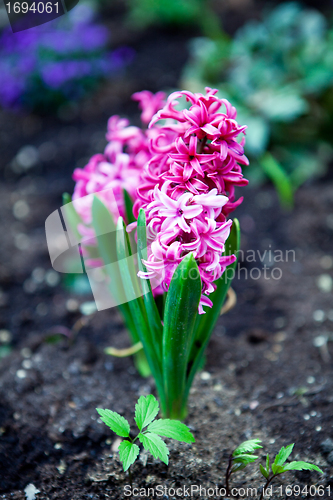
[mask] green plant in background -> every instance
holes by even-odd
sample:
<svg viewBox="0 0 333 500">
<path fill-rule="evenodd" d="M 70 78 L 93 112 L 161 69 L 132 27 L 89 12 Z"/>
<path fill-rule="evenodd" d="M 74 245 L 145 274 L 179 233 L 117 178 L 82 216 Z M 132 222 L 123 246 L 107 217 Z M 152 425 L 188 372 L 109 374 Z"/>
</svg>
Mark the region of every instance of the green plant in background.
<svg viewBox="0 0 333 500">
<path fill-rule="evenodd" d="M 129 14 L 128 19 L 131 24 L 140 29 L 146 28 L 152 25 L 158 25 L 181 26 L 194 25 L 199 27 L 205 35 L 215 38 L 224 38 L 225 35 L 221 29 L 218 18 L 214 13 L 212 9 L 210 0 L 128 0 L 128 4 Z"/>
<path fill-rule="evenodd" d="M 282 447 L 276 456 L 270 468 L 270 461 L 269 454 L 267 454 L 265 467 L 259 465 L 260 471 L 266 480 L 259 499 L 262 500 L 268 487 L 275 477 L 289 471 L 312 470 L 322 473 L 324 472 L 316 465 L 302 461 L 294 461 L 286 463 L 286 461 L 292 452 L 294 446 L 294 442 L 286 447 Z M 254 455 L 255 450 L 262 448 L 260 440 L 256 439 L 243 442 L 236 448 L 230 456 L 226 473 L 226 496 L 230 496 L 230 480 L 231 474 L 237 471 L 242 470 L 251 463 L 255 462 L 258 458 L 258 456 Z M 289 488 L 290 492 L 289 496 L 293 495 L 293 489 L 290 485 L 285 488 Z M 299 492 L 296 488 L 295 494 L 300 495 L 300 488 L 298 485 Z"/>
<path fill-rule="evenodd" d="M 251 21 L 238 31 L 232 41 L 204 38 L 194 39 L 191 43 L 191 58 L 183 74 L 183 85 L 193 91 L 199 91 L 206 85 L 217 87 L 237 107 L 239 120 L 248 125 L 245 153 L 251 158 L 251 168 L 247 173 L 251 180 L 261 181 L 268 176 L 275 185 L 282 203 L 288 206 L 292 205 L 294 191 L 307 179 L 323 173 L 332 157 L 333 101 L 333 28 L 328 28 L 326 20 L 322 14 L 314 10 L 305 9 L 296 3 L 287 3 L 277 7 L 264 17 L 263 22 Z"/>
<path fill-rule="evenodd" d="M 195 439 L 187 426 L 179 421 L 175 420 L 161 419 L 155 419 L 159 411 L 159 403 L 153 395 L 149 395 L 140 397 L 135 407 L 135 419 L 139 432 L 134 438 L 130 438 L 130 426 L 128 422 L 124 417 L 113 411 L 106 409 L 96 409 L 99 414 L 102 421 L 114 432 L 120 437 L 125 438 L 120 444 L 118 448 L 119 452 L 119 457 L 123 465 L 124 471 L 128 470 L 130 479 L 132 482 L 130 467 L 136 460 L 140 451 L 139 446 L 134 442 L 138 440 L 143 446 L 148 451 L 156 458 L 168 465 L 168 459 L 169 451 L 167 446 L 160 436 L 171 438 L 184 443 L 194 443 Z"/>
</svg>

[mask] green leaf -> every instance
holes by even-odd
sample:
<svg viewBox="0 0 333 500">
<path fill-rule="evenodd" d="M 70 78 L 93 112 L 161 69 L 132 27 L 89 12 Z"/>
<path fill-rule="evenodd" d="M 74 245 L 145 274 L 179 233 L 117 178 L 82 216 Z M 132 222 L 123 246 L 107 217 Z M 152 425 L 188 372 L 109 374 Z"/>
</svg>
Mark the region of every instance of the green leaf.
<svg viewBox="0 0 333 500">
<path fill-rule="evenodd" d="M 237 463 L 233 464 L 233 465 L 231 469 L 231 473 L 235 473 L 236 472 L 244 469 L 247 465 L 247 464 L 240 463 Z"/>
<path fill-rule="evenodd" d="M 259 162 L 266 174 L 273 183 L 276 189 L 280 199 L 281 204 L 287 208 L 292 208 L 294 200 L 293 191 L 293 187 L 290 179 L 287 174 L 282 167 L 270 153 L 266 153 L 259 161 Z"/>
<path fill-rule="evenodd" d="M 286 447 L 282 447 L 276 456 L 274 462 L 275 465 L 283 465 L 292 452 L 294 446 L 294 442 Z"/>
<path fill-rule="evenodd" d="M 96 410 L 99 414 L 102 421 L 114 432 L 119 436 L 124 437 L 129 437 L 130 427 L 129 423 L 124 417 L 113 411 L 106 409 L 96 408 Z"/>
<path fill-rule="evenodd" d="M 160 399 L 161 406 L 163 412 L 165 407 L 164 389 L 163 384 L 161 368 L 161 364 L 156 354 L 156 348 L 152 334 L 147 314 L 142 297 L 142 290 L 140 293 L 140 287 L 133 259 L 131 257 L 131 251 L 127 235 L 122 217 L 119 217 L 117 225 L 117 240 L 116 238 L 118 260 L 120 271 L 132 318 L 135 318 L 135 325 L 139 336 L 139 340 L 142 342 L 147 359 L 151 370 L 154 377 Z"/>
<path fill-rule="evenodd" d="M 148 318 L 149 316 L 149 324 L 152 336 L 151 342 L 155 350 L 155 355 L 157 358 L 159 363 L 161 363 L 162 353 L 162 335 L 163 331 L 161 319 L 158 309 L 151 290 L 150 280 L 145 279 L 141 279 L 141 284 L 143 292 L 143 298 Z M 145 212 L 142 208 L 140 210 L 137 227 L 137 239 L 138 261 L 138 266 L 141 272 L 146 272 L 147 270 L 142 261 L 142 259 L 147 260 L 147 247 L 146 224 Z"/>
<path fill-rule="evenodd" d="M 198 307 L 201 295 L 201 280 L 198 267 L 192 253 L 189 253 L 181 262 L 177 267 L 174 273 L 168 290 L 164 316 L 163 341 L 163 356 L 162 360 L 165 391 L 168 400 L 169 416 L 179 418 L 183 418 L 182 411 L 186 404 L 186 399 L 184 395 L 186 380 L 187 366 L 193 334 L 194 325 L 198 311 Z"/>
<path fill-rule="evenodd" d="M 229 265 L 220 279 L 215 282 L 217 288 L 209 297 L 213 302 L 213 307 L 207 309 L 205 314 L 197 316 L 195 327 L 195 338 L 192 345 L 189 361 L 187 381 L 186 384 L 186 394 L 188 394 L 192 384 L 195 375 L 202 363 L 202 359 L 213 330 L 218 319 L 229 288 L 233 278 L 233 274 L 237 265 L 237 260 L 233 264 Z M 234 254 L 238 256 L 240 245 L 240 228 L 238 220 L 234 219 L 229 237 L 226 242 L 224 255 L 230 255 Z"/>
<path fill-rule="evenodd" d="M 71 196 L 67 193 L 63 193 L 63 206 L 61 207 L 61 211 L 65 221 L 67 231 L 72 233 L 77 242 L 81 241 L 82 237 L 77 228 L 80 223 L 82 223 L 82 219 L 76 211 L 73 204 Z"/>
<path fill-rule="evenodd" d="M 158 458 L 168 466 L 168 457 L 169 451 L 166 445 L 162 439 L 157 435 L 153 433 L 147 432 L 146 433 L 138 435 L 140 441 L 143 445 L 145 449 L 149 451 L 156 458 Z"/>
<path fill-rule="evenodd" d="M 125 207 L 126 217 L 128 224 L 135 222 L 136 220 L 133 214 L 133 202 L 129 194 L 126 189 L 123 189 L 124 199 Z"/>
<path fill-rule="evenodd" d="M 321 473 L 323 473 L 323 471 L 317 466 L 313 464 L 301 461 L 293 461 L 283 466 L 283 472 L 287 471 L 296 470 L 315 470 Z"/>
<path fill-rule="evenodd" d="M 261 443 L 261 440 L 257 439 L 252 439 L 254 440 L 248 440 L 241 443 L 234 451 L 232 455 L 232 456 L 236 456 L 245 453 L 252 453 L 257 449 L 259 449 L 263 447 L 258 443 Z"/>
<path fill-rule="evenodd" d="M 174 439 L 181 442 L 190 443 L 195 442 L 194 438 L 188 427 L 183 423 L 179 421 L 175 420 L 165 419 L 158 419 L 153 422 L 149 425 L 147 429 L 148 431 L 165 437 Z"/>
<path fill-rule="evenodd" d="M 125 472 L 135 461 L 138 455 L 140 450 L 138 446 L 135 444 L 128 442 L 130 441 L 124 440 L 126 441 L 122 441 L 118 448 L 119 452 L 119 457 L 122 463 L 123 463 L 123 468 Z"/>
<path fill-rule="evenodd" d="M 269 455 L 267 452 L 266 461 L 266 469 L 268 476 L 269 474 L 269 466 L 270 462 Z"/>
<path fill-rule="evenodd" d="M 268 479 L 269 475 L 263 466 L 260 463 L 260 470 L 263 476 L 267 479 Z"/>
<path fill-rule="evenodd" d="M 135 407 L 135 420 L 138 427 L 140 431 L 146 426 L 155 418 L 159 411 L 159 403 L 153 395 L 145 396 L 141 396 L 138 401 Z"/>
<path fill-rule="evenodd" d="M 242 463 L 245 465 L 247 465 L 254 462 L 258 459 L 258 456 L 250 454 L 240 454 L 242 455 L 237 455 L 237 456 L 233 458 L 233 462 L 236 463 Z"/>
</svg>

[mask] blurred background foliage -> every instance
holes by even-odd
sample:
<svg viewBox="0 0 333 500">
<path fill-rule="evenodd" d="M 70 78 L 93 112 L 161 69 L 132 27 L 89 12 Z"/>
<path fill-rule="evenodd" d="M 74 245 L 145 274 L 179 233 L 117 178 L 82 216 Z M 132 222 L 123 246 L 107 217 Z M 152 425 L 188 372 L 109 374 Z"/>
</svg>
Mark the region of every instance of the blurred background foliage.
<svg viewBox="0 0 333 500">
<path fill-rule="evenodd" d="M 237 107 L 239 122 L 248 124 L 246 152 L 252 162 L 247 174 L 252 180 L 261 181 L 268 176 L 275 184 L 282 202 L 291 206 L 294 190 L 310 177 L 321 175 L 326 169 L 332 157 L 333 105 L 333 29 L 321 13 L 313 9 L 307 9 L 296 3 L 283 3 L 265 14 L 261 21 L 251 20 L 238 30 L 233 38 L 216 40 L 207 37 L 195 38 L 190 43 L 190 59 L 183 72 L 182 86 L 198 92 L 206 85 L 219 88 L 220 92 Z"/>
<path fill-rule="evenodd" d="M 67 15 L 48 24 L 13 35 L 6 25 L 6 13 L 0 8 L 0 103 L 1 107 L 42 115 L 65 116 L 67 107 L 86 99 L 92 103 L 101 83 L 106 82 L 100 93 L 114 94 L 112 82 L 119 77 L 115 92 L 138 91 L 143 89 L 129 86 L 141 70 L 140 63 L 136 63 L 135 50 L 142 41 L 154 46 L 154 36 L 167 32 L 188 39 L 187 62 L 181 73 L 177 87 L 202 92 L 205 86 L 218 87 L 221 97 L 226 97 L 238 109 L 238 121 L 248 125 L 246 151 L 251 163 L 246 172 L 252 183 L 260 183 L 270 179 L 275 185 L 282 203 L 292 207 L 294 191 L 306 181 L 325 174 L 333 158 L 333 23 L 331 19 L 332 2 L 307 0 L 307 6 L 292 2 L 267 3 L 259 0 L 125 0 L 81 0 L 79 4 Z M 160 66 L 158 61 L 150 60 L 151 74 L 156 76 Z M 176 88 L 150 88 L 146 89 L 171 91 Z M 313 8 L 321 7 L 325 14 Z M 149 82 L 159 80 L 152 76 Z"/>
<path fill-rule="evenodd" d="M 96 88 L 101 81 L 111 77 L 119 72 L 134 56 L 134 50 L 127 47 L 121 47 L 113 51 L 109 49 L 110 32 L 104 25 L 96 21 L 97 14 L 96 3 L 82 2 L 67 15 L 40 26 L 13 34 L 10 28 L 5 28 L 0 37 L 0 104 L 5 108 L 28 110 L 43 114 L 48 114 L 56 111 L 66 103 L 77 101 Z"/>
</svg>

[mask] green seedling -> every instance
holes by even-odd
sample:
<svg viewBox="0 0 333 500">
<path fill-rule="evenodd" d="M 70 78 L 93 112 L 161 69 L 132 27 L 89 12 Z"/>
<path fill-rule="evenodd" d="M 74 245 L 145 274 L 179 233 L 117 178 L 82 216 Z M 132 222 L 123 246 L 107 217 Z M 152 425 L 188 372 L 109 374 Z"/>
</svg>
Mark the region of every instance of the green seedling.
<svg viewBox="0 0 333 500">
<path fill-rule="evenodd" d="M 135 419 L 139 432 L 134 438 L 130 437 L 130 426 L 127 420 L 122 416 L 112 410 L 98 408 L 96 409 L 99 414 L 102 421 L 114 432 L 120 437 L 125 438 L 120 444 L 118 448 L 119 452 L 119 457 L 123 465 L 124 471 L 129 471 L 129 478 L 132 485 L 132 480 L 130 467 L 135 462 L 138 457 L 140 450 L 139 446 L 134 442 L 138 440 L 143 446 L 148 451 L 156 458 L 168 465 L 168 459 L 169 451 L 167 446 L 160 436 L 174 439 L 181 442 L 189 443 L 196 442 L 188 427 L 180 421 L 167 419 L 155 419 L 159 411 L 159 403 L 153 395 L 149 395 L 140 397 L 135 407 Z"/>
<path fill-rule="evenodd" d="M 264 498 L 265 491 L 274 478 L 281 474 L 289 471 L 310 470 L 314 470 L 318 472 L 323 473 L 323 471 L 317 466 L 313 464 L 307 462 L 301 461 L 294 461 L 286 463 L 287 458 L 289 457 L 292 452 L 295 443 L 293 443 L 286 447 L 282 447 L 276 456 L 274 461 L 270 469 L 270 461 L 269 454 L 267 454 L 266 463 L 265 469 L 260 463 L 260 470 L 261 474 L 265 477 L 266 483 L 263 488 L 260 498 L 260 500 Z"/>
<path fill-rule="evenodd" d="M 230 478 L 233 473 L 240 470 L 244 469 L 248 465 L 258 459 L 258 456 L 254 455 L 254 451 L 263 447 L 259 444 L 262 440 L 256 439 L 252 440 L 248 440 L 241 443 L 233 452 L 229 457 L 229 461 L 228 466 L 226 473 L 226 488 L 227 496 L 231 495 L 230 494 Z"/>
</svg>

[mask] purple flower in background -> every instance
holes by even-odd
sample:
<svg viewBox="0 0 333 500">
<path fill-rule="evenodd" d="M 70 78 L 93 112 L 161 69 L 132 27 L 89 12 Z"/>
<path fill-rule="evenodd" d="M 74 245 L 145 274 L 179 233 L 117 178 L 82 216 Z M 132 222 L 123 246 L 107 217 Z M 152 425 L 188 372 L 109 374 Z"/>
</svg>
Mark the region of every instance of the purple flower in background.
<svg viewBox="0 0 333 500">
<path fill-rule="evenodd" d="M 94 21 L 95 13 L 91 6 L 87 4 L 80 4 L 67 15 L 51 22 L 31 29 L 13 34 L 10 29 L 4 30 L 0 37 L 0 105 L 9 108 L 18 108 L 26 106 L 30 108 L 54 109 L 58 105 L 67 100 L 74 100 L 82 96 L 103 78 L 110 76 L 121 69 L 133 59 L 134 51 L 127 47 L 120 47 L 113 51 L 108 51 L 107 47 L 110 37 L 110 33 L 106 27 Z"/>
</svg>

